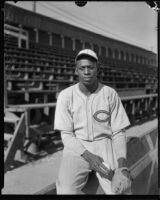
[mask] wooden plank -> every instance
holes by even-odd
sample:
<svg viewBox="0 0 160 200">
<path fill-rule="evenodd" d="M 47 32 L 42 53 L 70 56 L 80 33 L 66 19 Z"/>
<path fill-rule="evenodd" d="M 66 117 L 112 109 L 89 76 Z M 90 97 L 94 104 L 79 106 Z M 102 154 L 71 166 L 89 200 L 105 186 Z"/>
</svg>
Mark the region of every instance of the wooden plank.
<svg viewBox="0 0 160 200">
<path fill-rule="evenodd" d="M 34 108 L 38 108 L 51 107 L 55 107 L 56 105 L 56 103 L 49 103 L 45 104 L 29 104 L 17 105 L 13 105 L 12 107 L 12 104 L 9 108 L 23 109 L 28 108 L 33 109 Z"/>
<path fill-rule="evenodd" d="M 22 139 L 24 135 L 25 129 L 25 118 L 23 113 L 18 124 L 15 130 L 13 137 L 13 139 L 12 139 L 10 144 L 6 152 L 4 160 L 4 172 L 6 172 L 11 164 L 14 158 L 16 152 L 20 145 L 20 138 Z"/>
<path fill-rule="evenodd" d="M 124 97 L 121 97 L 121 99 L 122 101 L 127 100 L 139 99 L 153 97 L 158 97 L 158 94 L 149 94 L 145 95 L 140 95 L 132 96 L 126 97 L 128 96 Z"/>
</svg>

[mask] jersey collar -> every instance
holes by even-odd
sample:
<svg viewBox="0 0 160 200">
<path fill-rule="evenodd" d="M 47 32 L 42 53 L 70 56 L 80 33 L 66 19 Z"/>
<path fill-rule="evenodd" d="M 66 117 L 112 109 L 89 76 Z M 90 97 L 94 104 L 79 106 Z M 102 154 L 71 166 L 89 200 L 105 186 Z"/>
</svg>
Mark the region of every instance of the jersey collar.
<svg viewBox="0 0 160 200">
<path fill-rule="evenodd" d="M 103 86 L 104 85 L 98 82 L 98 88 L 92 93 L 88 96 L 83 93 L 80 89 L 79 87 L 79 83 L 78 82 L 75 86 L 75 89 L 77 93 L 81 98 L 86 99 L 88 97 L 94 96 L 98 94 L 98 93 L 101 89 Z"/>
</svg>

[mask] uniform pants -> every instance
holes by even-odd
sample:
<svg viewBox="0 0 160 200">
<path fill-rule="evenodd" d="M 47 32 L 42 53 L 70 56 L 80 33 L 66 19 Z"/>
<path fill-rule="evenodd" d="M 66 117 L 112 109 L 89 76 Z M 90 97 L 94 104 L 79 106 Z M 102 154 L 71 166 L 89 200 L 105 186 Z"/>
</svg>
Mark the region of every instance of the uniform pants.
<svg viewBox="0 0 160 200">
<path fill-rule="evenodd" d="M 80 194 L 82 189 L 85 185 L 87 183 L 88 177 L 89 172 L 91 172 L 90 166 L 88 162 L 81 156 L 76 153 L 71 149 L 67 148 L 69 147 L 64 147 L 61 165 L 59 171 L 58 180 L 57 178 L 56 184 L 57 194 Z M 79 140 L 85 147 L 88 150 L 93 153 L 102 157 L 107 165 L 108 165 L 110 169 L 114 169 L 117 167 L 117 163 L 115 157 L 115 153 L 112 148 L 112 144 L 110 139 L 106 138 L 101 140 L 90 142 L 82 140 Z M 111 190 L 111 182 L 107 179 L 102 178 L 97 172 L 96 174 L 98 179 L 101 186 L 104 191 L 105 194 L 114 194 Z"/>
</svg>

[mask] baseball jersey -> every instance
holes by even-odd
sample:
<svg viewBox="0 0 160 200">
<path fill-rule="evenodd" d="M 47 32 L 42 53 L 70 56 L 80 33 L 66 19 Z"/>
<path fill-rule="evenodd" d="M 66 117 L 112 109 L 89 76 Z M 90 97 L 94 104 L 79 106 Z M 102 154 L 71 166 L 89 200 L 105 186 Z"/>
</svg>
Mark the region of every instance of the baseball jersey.
<svg viewBox="0 0 160 200">
<path fill-rule="evenodd" d="M 74 85 L 67 88 L 60 92 L 57 101 L 55 116 L 54 127 L 55 130 L 63 131 L 72 132 L 75 137 L 82 140 L 91 141 L 100 140 L 107 137 L 111 137 L 117 132 L 126 127 L 130 125 L 130 123 L 126 113 L 119 97 L 116 91 L 112 88 L 104 85 L 100 83 L 96 91 L 88 96 L 81 92 L 79 88 L 79 83 Z"/>
</svg>

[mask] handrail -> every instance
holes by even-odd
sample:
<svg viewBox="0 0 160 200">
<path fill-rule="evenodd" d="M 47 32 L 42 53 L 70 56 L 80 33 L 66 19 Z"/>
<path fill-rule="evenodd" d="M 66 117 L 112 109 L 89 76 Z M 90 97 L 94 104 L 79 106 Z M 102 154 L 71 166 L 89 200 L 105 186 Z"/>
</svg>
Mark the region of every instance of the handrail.
<svg viewBox="0 0 160 200">
<path fill-rule="evenodd" d="M 127 100 L 140 99 L 145 98 L 158 97 L 158 94 L 145 94 L 147 95 L 143 95 L 129 96 L 121 97 L 121 99 L 122 101 Z"/>
<path fill-rule="evenodd" d="M 27 109 L 33 109 L 40 108 L 51 107 L 55 107 L 56 105 L 56 103 L 47 103 L 43 104 L 29 104 L 15 105 L 10 105 L 7 109 L 6 107 L 6 111 L 14 111 L 12 110 L 17 111 L 25 111 Z"/>
<path fill-rule="evenodd" d="M 28 104 L 12 105 L 7 105 L 9 106 L 5 109 L 8 111 L 16 110 L 23 111 L 27 109 L 41 108 L 50 107 L 54 107 L 56 106 L 56 102 L 52 103 L 48 103 L 40 104 Z M 127 100 L 139 99 L 146 98 L 156 97 L 159 95 L 157 94 L 148 94 L 144 95 L 140 95 L 132 96 L 124 97 L 120 97 L 122 101 Z"/>
</svg>

